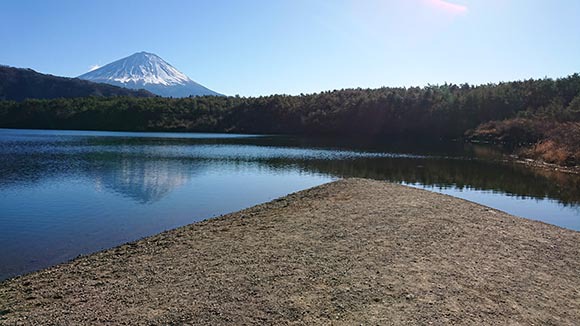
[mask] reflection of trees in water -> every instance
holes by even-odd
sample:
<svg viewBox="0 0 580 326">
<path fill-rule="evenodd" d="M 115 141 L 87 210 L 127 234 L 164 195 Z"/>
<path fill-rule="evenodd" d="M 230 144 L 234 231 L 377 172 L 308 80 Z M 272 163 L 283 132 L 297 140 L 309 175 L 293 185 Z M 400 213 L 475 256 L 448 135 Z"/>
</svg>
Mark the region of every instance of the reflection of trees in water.
<svg viewBox="0 0 580 326">
<path fill-rule="evenodd" d="M 339 160 L 318 160 L 298 161 L 270 160 L 264 163 L 274 168 L 284 168 L 293 165 L 305 171 L 326 174 L 341 178 L 350 177 L 370 178 L 398 182 L 418 183 L 431 186 L 442 187 L 453 187 L 496 191 L 510 195 L 542 199 L 547 197 L 552 198 L 564 204 L 580 204 L 580 177 L 551 171 L 530 169 L 524 166 L 513 164 L 505 164 L 476 160 L 442 159 L 420 159 L 398 158 L 394 159 L 376 158 L 365 159 Z"/>
<path fill-rule="evenodd" d="M 370 138 L 350 137 L 316 137 L 294 136 L 261 136 L 257 137 L 223 138 L 135 138 L 101 137 L 86 140 L 92 146 L 99 146 L 116 148 L 120 146 L 134 147 L 155 146 L 188 147 L 202 145 L 220 145 L 270 147 L 277 148 L 306 150 L 311 149 L 340 150 L 362 152 L 385 153 L 414 154 L 425 156 L 454 157 L 474 157 L 490 159 L 500 159 L 506 152 L 502 147 L 494 145 L 470 143 L 459 141 L 422 140 L 387 137 Z"/>
<path fill-rule="evenodd" d="M 420 183 L 428 186 L 470 188 L 481 190 L 490 190 L 513 195 L 537 198 L 551 198 L 566 204 L 580 204 L 580 177 L 546 170 L 531 169 L 520 165 L 505 164 L 489 161 L 500 158 L 502 153 L 495 147 L 474 144 L 436 142 L 428 143 L 417 143 L 401 141 L 389 143 L 353 140 L 340 142 L 336 138 L 326 139 L 309 139 L 302 137 L 268 137 L 229 139 L 156 139 L 95 137 L 59 145 L 56 151 L 51 147 L 41 151 L 30 150 L 11 153 L 3 158 L 3 164 L 0 168 L 0 188 L 16 184 L 37 183 L 47 179 L 64 180 L 75 177 L 88 177 L 104 187 L 139 202 L 146 203 L 157 201 L 168 195 L 174 189 L 183 185 L 207 168 L 225 172 L 253 168 L 254 173 L 261 173 L 261 169 L 272 171 L 303 171 L 341 177 L 364 177 L 399 182 Z M 266 146 L 273 148 L 312 149 L 334 149 L 377 152 L 401 152 L 433 155 L 438 157 L 449 156 L 476 157 L 488 160 L 471 160 L 436 158 L 421 159 L 409 158 L 359 158 L 336 160 L 285 158 L 282 150 L 277 158 L 267 158 L 251 155 L 252 148 L 248 146 L 249 155 L 242 159 L 235 157 L 235 153 L 216 158 L 195 156 L 203 154 L 191 150 L 197 145 L 253 145 L 259 148 Z M 157 152 L 155 148 L 167 148 L 164 146 L 187 149 L 182 152 Z M 37 143 L 29 145 L 36 149 Z"/>
</svg>

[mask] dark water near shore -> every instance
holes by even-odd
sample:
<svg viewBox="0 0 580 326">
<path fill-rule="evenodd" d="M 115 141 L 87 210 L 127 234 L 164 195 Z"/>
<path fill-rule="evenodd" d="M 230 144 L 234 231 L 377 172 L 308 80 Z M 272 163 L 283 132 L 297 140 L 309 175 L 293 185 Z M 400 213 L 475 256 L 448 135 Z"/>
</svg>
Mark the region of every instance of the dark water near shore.
<svg viewBox="0 0 580 326">
<path fill-rule="evenodd" d="M 401 183 L 453 195 L 506 211 L 512 214 L 580 231 L 580 177 L 542 170 L 533 170 L 523 166 L 498 162 L 502 152 L 493 147 L 452 142 L 419 143 L 406 141 L 387 142 L 325 139 L 309 140 L 297 137 L 202 134 L 126 133 L 105 132 L 0 130 L 0 280 L 63 262 L 82 254 L 86 254 L 197 221 L 261 203 L 283 195 L 344 177 L 364 177 Z"/>
</svg>

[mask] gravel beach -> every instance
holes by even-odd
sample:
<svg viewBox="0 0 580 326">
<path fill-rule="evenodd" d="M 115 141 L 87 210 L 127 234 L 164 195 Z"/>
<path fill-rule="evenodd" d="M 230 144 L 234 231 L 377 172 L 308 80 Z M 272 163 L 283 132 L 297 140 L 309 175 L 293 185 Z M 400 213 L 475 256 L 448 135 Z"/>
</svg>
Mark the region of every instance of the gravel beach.
<svg viewBox="0 0 580 326">
<path fill-rule="evenodd" d="M 169 231 L 47 269 L 0 283 L 0 325 L 142 325 L 173 324 L 242 325 L 247 324 L 422 325 L 577 325 L 580 320 L 580 233 L 539 222 L 524 219 L 460 199 L 386 182 L 358 179 L 346 179 L 303 191 L 238 212 Z"/>
</svg>

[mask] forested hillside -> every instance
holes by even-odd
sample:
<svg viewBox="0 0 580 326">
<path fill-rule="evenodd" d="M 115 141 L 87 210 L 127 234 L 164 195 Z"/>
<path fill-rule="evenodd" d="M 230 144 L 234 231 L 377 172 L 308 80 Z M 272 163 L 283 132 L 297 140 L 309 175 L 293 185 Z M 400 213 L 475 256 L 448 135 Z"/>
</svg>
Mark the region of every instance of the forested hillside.
<svg viewBox="0 0 580 326">
<path fill-rule="evenodd" d="M 507 142 L 522 145 L 519 154 L 542 158 L 546 161 L 570 165 L 578 164 L 580 160 L 580 75 L 576 74 L 564 78 L 529 80 L 477 86 L 449 84 L 438 86 L 403 88 L 351 89 L 296 96 L 278 95 L 254 98 L 232 97 L 202 97 L 179 99 L 151 98 L 87 98 L 44 100 L 30 100 L 19 102 L 0 101 L 0 127 L 15 128 L 91 129 L 98 130 L 189 131 L 255 133 L 312 134 L 370 136 L 374 137 L 463 138 Z"/>
<path fill-rule="evenodd" d="M 75 78 L 70 78 L 60 77 L 38 73 L 30 69 L 23 69 L 4 66 L 0 66 L 0 100 L 8 100 L 21 101 L 27 99 L 40 99 L 69 98 L 95 96 L 102 96 L 106 97 L 117 96 L 142 97 L 151 97 L 155 95 L 145 90 L 131 90 L 124 88 L 105 84 L 95 83 Z"/>
</svg>

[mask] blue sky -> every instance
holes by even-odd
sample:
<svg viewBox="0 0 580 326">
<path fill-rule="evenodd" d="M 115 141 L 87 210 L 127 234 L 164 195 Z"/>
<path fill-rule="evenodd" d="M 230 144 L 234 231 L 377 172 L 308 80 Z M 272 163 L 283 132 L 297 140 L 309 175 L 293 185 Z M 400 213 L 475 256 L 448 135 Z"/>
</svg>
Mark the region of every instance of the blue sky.
<svg viewBox="0 0 580 326">
<path fill-rule="evenodd" d="M 197 82 L 224 94 L 250 96 L 280 93 L 295 94 L 354 87 L 407 86 L 467 82 L 476 84 L 529 78 L 558 77 L 580 71 L 580 0 L 524 0 L 284 0 L 206 1 L 184 0 L 134 1 L 130 0 L 68 1 L 1 0 L 0 5 L 0 64 L 32 68 L 40 72 L 73 77 L 88 71 L 92 65 L 103 65 L 141 50 L 156 53 Z"/>
</svg>

